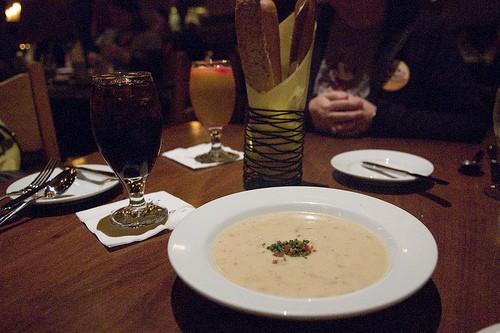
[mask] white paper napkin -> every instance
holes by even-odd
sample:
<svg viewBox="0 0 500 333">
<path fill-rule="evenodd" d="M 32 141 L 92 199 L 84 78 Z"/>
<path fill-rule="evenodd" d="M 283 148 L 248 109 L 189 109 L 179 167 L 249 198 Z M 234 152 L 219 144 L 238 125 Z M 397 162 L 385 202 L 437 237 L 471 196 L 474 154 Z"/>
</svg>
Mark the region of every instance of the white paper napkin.
<svg viewBox="0 0 500 333">
<path fill-rule="evenodd" d="M 209 151 L 211 145 L 208 143 L 204 143 L 198 145 L 187 148 L 178 148 L 162 153 L 162 156 L 166 157 L 192 169 L 197 169 L 213 167 L 223 163 L 201 163 L 195 160 L 195 157 L 201 154 L 205 153 Z M 242 160 L 244 155 L 243 152 L 237 151 L 225 146 L 221 147 L 226 151 L 234 153 L 239 155 L 238 160 Z"/>
<path fill-rule="evenodd" d="M 140 235 L 131 235 L 116 237 L 109 236 L 97 229 L 98 221 L 113 211 L 128 204 L 128 199 L 127 199 L 101 206 L 82 211 L 76 213 L 77 217 L 84 223 L 91 232 L 95 234 L 101 243 L 108 247 L 113 247 L 147 239 L 166 229 L 173 230 L 178 223 L 188 214 L 195 209 L 194 207 L 182 200 L 166 192 L 162 191 L 145 195 L 146 200 L 151 201 L 163 207 L 167 207 L 169 214 L 167 224 L 160 225 L 153 229 L 147 231 Z"/>
</svg>

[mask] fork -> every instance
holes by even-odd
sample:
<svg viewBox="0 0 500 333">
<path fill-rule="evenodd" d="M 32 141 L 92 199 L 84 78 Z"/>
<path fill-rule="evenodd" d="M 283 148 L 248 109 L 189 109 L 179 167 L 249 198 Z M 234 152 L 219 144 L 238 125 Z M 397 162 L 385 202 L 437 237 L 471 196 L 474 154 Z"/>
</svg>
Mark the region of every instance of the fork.
<svg viewBox="0 0 500 333">
<path fill-rule="evenodd" d="M 10 192 L 0 196 L 0 201 L 4 199 L 13 195 L 20 195 L 25 193 L 43 184 L 50 176 L 59 162 L 57 159 L 50 159 L 44 167 L 32 182 L 28 185 L 22 189 L 15 191 Z"/>
</svg>

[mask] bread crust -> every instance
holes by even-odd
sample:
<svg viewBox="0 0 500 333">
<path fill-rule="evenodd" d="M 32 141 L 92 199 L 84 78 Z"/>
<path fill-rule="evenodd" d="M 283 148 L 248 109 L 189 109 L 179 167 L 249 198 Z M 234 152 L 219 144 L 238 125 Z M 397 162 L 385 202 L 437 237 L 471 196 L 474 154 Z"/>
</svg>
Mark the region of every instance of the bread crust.
<svg viewBox="0 0 500 333">
<path fill-rule="evenodd" d="M 235 22 L 239 53 L 246 82 L 250 86 L 254 89 L 260 92 L 265 92 L 270 90 L 281 82 L 281 64 L 280 53 L 279 24 L 276 6 L 272 0 L 237 0 L 235 8 Z"/>
<path fill-rule="evenodd" d="M 294 29 L 292 37 L 292 41 L 290 53 L 290 60 L 289 75 L 294 72 L 305 57 L 313 41 L 314 33 L 314 24 L 316 12 L 316 0 L 297 0 L 294 11 L 295 19 Z"/>
</svg>

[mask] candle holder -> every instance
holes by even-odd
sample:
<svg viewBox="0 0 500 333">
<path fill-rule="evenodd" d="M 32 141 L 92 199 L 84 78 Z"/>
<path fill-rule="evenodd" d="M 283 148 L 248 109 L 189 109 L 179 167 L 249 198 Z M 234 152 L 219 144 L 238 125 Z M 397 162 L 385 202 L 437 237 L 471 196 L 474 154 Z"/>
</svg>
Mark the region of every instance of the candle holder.
<svg viewBox="0 0 500 333">
<path fill-rule="evenodd" d="M 304 111 L 255 109 L 249 108 L 247 112 L 247 120 L 245 134 L 243 180 L 245 190 L 265 187 L 299 185 L 302 181 L 302 168 L 304 137 Z"/>
</svg>

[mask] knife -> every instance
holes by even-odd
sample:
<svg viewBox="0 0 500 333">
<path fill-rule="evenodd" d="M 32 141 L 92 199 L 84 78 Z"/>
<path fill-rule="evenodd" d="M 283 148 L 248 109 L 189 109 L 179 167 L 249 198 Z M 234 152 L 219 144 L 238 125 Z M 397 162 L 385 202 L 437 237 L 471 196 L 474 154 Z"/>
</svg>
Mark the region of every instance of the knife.
<svg viewBox="0 0 500 333">
<path fill-rule="evenodd" d="M 86 171 L 89 172 L 110 177 L 117 177 L 117 175 L 112 171 L 99 170 L 85 167 L 81 166 L 75 166 L 69 165 L 66 167 L 72 167 L 77 169 L 78 170 Z"/>
<path fill-rule="evenodd" d="M 31 189 L 6 203 L 3 207 L 0 208 L 2 211 L 14 209 L 13 208 L 24 202 L 24 200 L 30 197 L 38 192 L 42 190 L 49 184 L 50 180 L 49 180 L 36 187 Z"/>
<path fill-rule="evenodd" d="M 390 170 L 398 172 L 409 175 L 414 177 L 431 181 L 438 184 L 444 185 L 448 185 L 449 183 L 448 181 L 434 177 L 430 176 L 426 176 L 421 174 L 415 173 L 405 170 L 387 166 L 385 165 L 375 163 L 366 161 L 362 161 L 362 164 L 367 165 L 372 167 L 376 167 L 388 170 Z"/>
<path fill-rule="evenodd" d="M 487 151 L 490 161 L 491 178 L 492 184 L 499 184 L 500 182 L 500 165 L 498 164 L 497 155 L 497 150 L 496 145 L 492 144 L 490 144 L 487 149 Z"/>
</svg>

